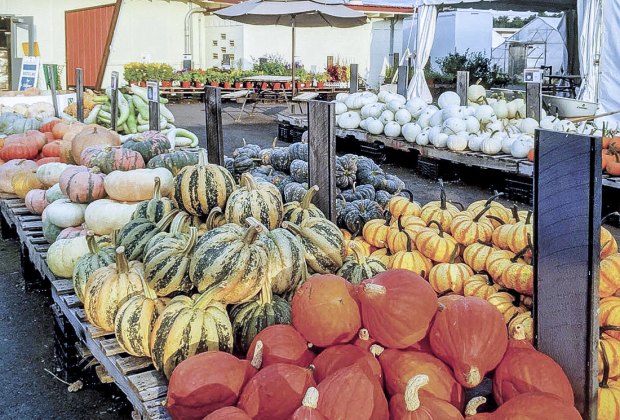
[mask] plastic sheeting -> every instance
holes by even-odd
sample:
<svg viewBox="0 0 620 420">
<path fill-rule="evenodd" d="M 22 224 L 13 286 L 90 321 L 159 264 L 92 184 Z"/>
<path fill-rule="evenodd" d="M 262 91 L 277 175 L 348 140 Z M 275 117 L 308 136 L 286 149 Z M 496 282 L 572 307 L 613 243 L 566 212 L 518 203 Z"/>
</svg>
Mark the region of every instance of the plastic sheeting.
<svg viewBox="0 0 620 420">
<path fill-rule="evenodd" d="M 429 103 L 433 102 L 433 98 L 425 79 L 424 69 L 429 60 L 434 40 L 437 16 L 437 8 L 434 6 L 429 6 L 423 5 L 418 8 L 418 21 L 416 39 L 416 51 L 414 63 L 414 74 L 408 88 L 407 94 L 408 98 L 419 97 Z"/>
<path fill-rule="evenodd" d="M 596 102 L 598 98 L 599 67 L 598 62 L 598 56 L 601 50 L 602 4 L 602 0 L 580 0 L 578 10 L 581 15 L 581 23 L 579 39 L 580 61 L 580 71 L 583 79 L 579 95 L 579 99 L 589 102 Z"/>
<path fill-rule="evenodd" d="M 620 28 L 617 26 L 620 21 L 620 3 L 616 0 L 603 0 L 603 16 L 600 66 L 599 93 L 600 113 L 611 112 L 620 110 L 620 66 L 620 37 Z M 617 114 L 610 118 L 620 123 L 620 115 Z"/>
</svg>

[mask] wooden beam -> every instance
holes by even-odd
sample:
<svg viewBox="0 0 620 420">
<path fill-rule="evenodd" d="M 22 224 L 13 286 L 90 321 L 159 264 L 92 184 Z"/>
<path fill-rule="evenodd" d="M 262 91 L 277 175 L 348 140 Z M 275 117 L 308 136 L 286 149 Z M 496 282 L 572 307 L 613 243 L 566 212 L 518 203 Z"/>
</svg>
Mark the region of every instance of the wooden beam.
<svg viewBox="0 0 620 420">
<path fill-rule="evenodd" d="M 103 56 L 97 76 L 96 83 L 96 88 L 101 89 L 102 84 L 109 57 L 111 44 L 113 39 L 122 3 L 122 0 L 116 0 L 114 5 L 114 9 L 110 26 L 106 40 L 105 47 L 103 52 Z"/>
<path fill-rule="evenodd" d="M 358 90 L 358 64 L 351 64 L 350 67 L 350 93 L 356 93 Z"/>
<path fill-rule="evenodd" d="M 322 211 L 328 219 L 335 223 L 336 219 L 336 181 L 335 177 L 336 157 L 335 112 L 335 106 L 332 102 L 316 101 L 308 101 L 308 115 L 309 129 L 308 133 L 309 155 L 308 170 L 310 187 L 317 185 L 319 189 L 315 197 L 317 207 Z"/>
<path fill-rule="evenodd" d="M 209 163 L 213 163 L 224 167 L 224 153 L 223 138 L 222 117 L 221 88 L 208 86 L 205 89 L 206 144 L 199 144 L 199 146 L 207 149 Z"/>
<path fill-rule="evenodd" d="M 534 171 L 534 316 L 538 349 L 553 358 L 564 370 L 571 382 L 575 397 L 576 406 L 585 420 L 595 420 L 597 414 L 598 362 L 598 321 L 600 245 L 600 222 L 602 195 L 601 178 L 601 138 L 538 130 L 535 152 Z"/>
<path fill-rule="evenodd" d="M 408 74 L 409 67 L 405 65 L 403 66 L 399 66 L 398 68 L 397 91 L 397 93 L 403 96 L 407 96 Z"/>
<path fill-rule="evenodd" d="M 456 92 L 459 96 L 461 100 L 461 106 L 468 106 L 468 93 L 469 81 L 470 75 L 468 71 L 457 71 L 457 81 Z"/>
<path fill-rule="evenodd" d="M 534 118 L 536 121 L 540 121 L 541 116 L 542 112 L 542 83 L 526 83 L 526 117 L 530 118 Z"/>
<path fill-rule="evenodd" d="M 80 122 L 84 122 L 84 109 L 83 96 L 84 92 L 83 77 L 83 71 L 80 67 L 75 69 L 76 93 L 76 102 L 77 108 L 76 112 L 77 116 L 77 120 Z"/>
</svg>

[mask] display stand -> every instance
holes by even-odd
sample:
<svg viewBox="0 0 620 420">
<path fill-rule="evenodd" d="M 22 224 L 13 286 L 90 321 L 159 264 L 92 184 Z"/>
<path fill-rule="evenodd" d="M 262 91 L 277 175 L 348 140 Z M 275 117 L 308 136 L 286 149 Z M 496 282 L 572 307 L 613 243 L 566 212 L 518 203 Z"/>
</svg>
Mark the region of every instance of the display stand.
<svg viewBox="0 0 620 420">
<path fill-rule="evenodd" d="M 118 72 L 113 71 L 111 75 L 111 103 L 110 107 L 111 119 L 111 126 L 112 130 L 116 130 L 117 126 L 118 110 Z M 152 118 L 149 120 L 152 121 Z"/>
<path fill-rule="evenodd" d="M 319 189 L 316 195 L 316 205 L 332 223 L 336 221 L 336 182 L 335 178 L 336 156 L 335 115 L 335 103 L 320 101 L 310 101 L 308 114 L 309 124 L 308 140 L 309 148 L 308 172 L 309 174 L 309 186 L 317 185 Z"/>
<path fill-rule="evenodd" d="M 84 92 L 83 79 L 83 70 L 80 68 L 75 68 L 76 92 L 76 116 L 78 121 L 84 123 L 84 107 L 83 96 Z"/>
<path fill-rule="evenodd" d="M 160 98 L 159 89 L 159 82 L 154 80 L 148 80 L 147 83 L 147 97 L 149 104 L 149 130 L 154 131 L 160 131 L 160 117 L 159 96 Z"/>
<path fill-rule="evenodd" d="M 408 73 L 409 67 L 407 66 L 399 66 L 398 69 L 397 92 L 399 94 L 406 97 L 407 95 Z"/>
<path fill-rule="evenodd" d="M 535 150 L 534 183 L 534 314 L 537 348 L 554 359 L 564 370 L 571 382 L 575 395 L 576 406 L 585 419 L 595 419 L 597 411 L 597 363 L 600 244 L 601 186 L 601 138 L 538 130 Z"/>
<path fill-rule="evenodd" d="M 205 88 L 205 104 L 206 144 L 199 144 L 199 146 L 207 149 L 209 163 L 224 166 L 224 153 L 223 138 L 222 117 L 221 94 L 221 89 L 217 87 L 211 87 L 209 86 Z"/>
<path fill-rule="evenodd" d="M 350 67 L 350 86 L 349 93 L 356 93 L 358 90 L 358 64 L 351 64 Z"/>
</svg>

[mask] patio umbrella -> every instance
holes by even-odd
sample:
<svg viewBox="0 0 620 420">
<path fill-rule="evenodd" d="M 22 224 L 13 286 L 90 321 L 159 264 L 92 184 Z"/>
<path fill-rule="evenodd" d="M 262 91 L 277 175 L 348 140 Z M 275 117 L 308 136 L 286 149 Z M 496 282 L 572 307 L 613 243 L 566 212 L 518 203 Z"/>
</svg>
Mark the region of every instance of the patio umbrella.
<svg viewBox="0 0 620 420">
<path fill-rule="evenodd" d="M 329 26 L 341 28 L 355 27 L 366 23 L 366 17 L 363 13 L 347 8 L 342 0 L 249 0 L 214 12 L 217 16 L 242 23 L 256 25 L 278 25 L 292 27 L 292 74 L 293 96 L 295 92 L 295 28 L 300 27 L 324 27 Z"/>
</svg>

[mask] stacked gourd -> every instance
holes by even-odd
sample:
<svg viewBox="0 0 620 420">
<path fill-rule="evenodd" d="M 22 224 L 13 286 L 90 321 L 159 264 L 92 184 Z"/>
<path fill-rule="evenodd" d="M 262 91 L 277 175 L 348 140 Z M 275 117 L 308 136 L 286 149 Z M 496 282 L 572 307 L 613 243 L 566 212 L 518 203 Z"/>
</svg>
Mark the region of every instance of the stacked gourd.
<svg viewBox="0 0 620 420">
<path fill-rule="evenodd" d="M 337 157 L 335 169 L 338 217 L 336 224 L 353 232 L 359 232 L 367 221 L 381 217 L 389 200 L 395 195 L 411 195 L 405 188 L 405 183 L 397 176 L 387 173 L 369 158 L 350 154 Z M 276 147 L 275 140 L 272 148 L 262 149 L 258 145 L 247 144 L 235 150 L 231 158 L 225 158 L 226 166 L 237 177 L 247 172 L 256 178 L 274 184 L 280 191 L 285 203 L 300 202 L 302 207 L 307 207 L 316 191 L 308 186 L 308 145 L 305 141 L 294 143 L 287 147 Z"/>
<path fill-rule="evenodd" d="M 602 144 L 603 149 L 602 154 L 602 170 L 612 176 L 620 176 L 620 158 L 618 151 L 620 148 L 620 136 L 618 136 L 618 132 L 609 130 L 606 127 L 603 131 Z"/>
<path fill-rule="evenodd" d="M 220 351 L 210 351 L 191 357 L 180 363 L 171 375 L 166 406 L 173 418 L 194 419 L 404 419 L 464 419 L 463 415 L 496 419 L 518 418 L 539 419 L 554 418 L 579 419 L 569 380 L 558 364 L 523 340 L 509 339 L 502 317 L 490 303 L 478 297 L 438 298 L 427 281 L 411 271 L 393 268 L 355 285 L 335 275 L 314 275 L 296 291 L 292 301 L 292 325 L 271 325 L 257 334 L 248 349 L 237 357 Z M 476 415 L 477 408 L 495 412 Z"/>
<path fill-rule="evenodd" d="M 526 158 L 533 147 L 533 137 L 537 128 L 541 128 L 565 132 L 575 132 L 592 135 L 602 135 L 601 127 L 590 122 L 574 123 L 544 114 L 540 121 L 526 117 L 525 101 L 521 98 L 508 101 L 501 95 L 497 97 L 488 97 L 485 88 L 479 85 L 471 85 L 468 91 L 468 106 L 461 106 L 460 97 L 454 92 L 445 92 L 437 100 L 437 105 L 430 105 L 420 98 L 407 99 L 400 95 L 382 91 L 377 95 L 371 92 L 361 92 L 352 94 L 340 93 L 335 100 L 336 119 L 338 126 L 344 129 L 363 129 L 372 134 L 402 139 L 406 142 L 458 151 L 468 150 L 491 155 L 510 155 L 516 158 Z"/>
</svg>

